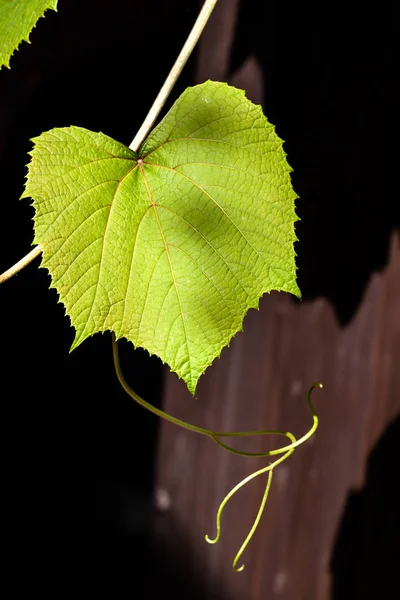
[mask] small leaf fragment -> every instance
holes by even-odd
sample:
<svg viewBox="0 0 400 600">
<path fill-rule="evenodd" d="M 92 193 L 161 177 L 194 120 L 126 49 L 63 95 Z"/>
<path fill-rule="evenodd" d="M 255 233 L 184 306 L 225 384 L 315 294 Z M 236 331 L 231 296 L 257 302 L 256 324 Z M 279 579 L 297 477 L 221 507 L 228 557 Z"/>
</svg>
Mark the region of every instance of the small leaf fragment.
<svg viewBox="0 0 400 600">
<path fill-rule="evenodd" d="M 57 0 L 0 0 L 0 69 L 4 66 L 9 67 L 9 61 L 12 55 L 19 45 L 24 40 L 29 42 L 29 35 L 39 18 L 42 17 L 47 9 L 57 10 Z"/>
</svg>

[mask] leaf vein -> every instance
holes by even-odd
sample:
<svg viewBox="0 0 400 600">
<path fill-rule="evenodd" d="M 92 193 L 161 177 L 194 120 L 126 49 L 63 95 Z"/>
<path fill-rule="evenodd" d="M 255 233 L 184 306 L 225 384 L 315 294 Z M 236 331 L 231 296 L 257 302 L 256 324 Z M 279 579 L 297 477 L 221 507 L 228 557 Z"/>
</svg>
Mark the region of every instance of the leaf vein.
<svg viewBox="0 0 400 600">
<path fill-rule="evenodd" d="M 144 171 L 142 163 L 140 166 L 140 170 L 144 180 L 147 192 L 148 192 L 149 198 L 154 210 L 154 212 L 160 232 L 165 248 L 166 254 L 169 262 L 171 273 L 172 278 L 174 283 L 176 294 L 180 310 L 185 337 L 185 341 L 187 352 L 189 367 L 191 372 L 191 366 L 190 353 L 189 349 L 187 331 L 182 305 L 181 299 L 177 287 L 176 282 L 175 275 L 168 247 L 158 214 L 156 204 L 153 199 L 149 185 L 146 177 Z"/>
</svg>

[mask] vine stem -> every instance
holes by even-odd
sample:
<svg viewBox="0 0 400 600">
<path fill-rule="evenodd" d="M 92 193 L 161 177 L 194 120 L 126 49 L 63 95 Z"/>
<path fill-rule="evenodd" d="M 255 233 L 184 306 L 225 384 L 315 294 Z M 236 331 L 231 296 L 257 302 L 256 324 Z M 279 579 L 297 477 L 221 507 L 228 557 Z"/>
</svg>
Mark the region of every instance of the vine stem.
<svg viewBox="0 0 400 600">
<path fill-rule="evenodd" d="M 165 420 L 183 428 L 211 438 L 217 445 L 232 453 L 242 456 L 259 457 L 267 457 L 290 452 L 310 438 L 318 427 L 318 418 L 313 409 L 311 402 L 311 393 L 317 387 L 323 388 L 322 384 L 318 383 L 313 385 L 308 392 L 307 397 L 307 401 L 310 412 L 313 418 L 313 424 L 307 433 L 298 440 L 289 432 L 280 430 L 259 430 L 245 431 L 223 432 L 214 431 L 191 424 L 175 417 L 157 408 L 139 396 L 128 384 L 122 372 L 119 357 L 118 344 L 114 333 L 112 333 L 112 343 L 114 367 L 119 383 L 128 395 L 137 403 L 157 416 Z M 283 447 L 264 452 L 254 453 L 250 453 L 235 449 L 223 443 L 218 439 L 221 437 L 242 437 L 255 436 L 257 435 L 278 435 L 287 437 L 291 443 Z M 278 464 L 282 460 L 278 460 L 274 465 Z"/>
<path fill-rule="evenodd" d="M 129 146 L 132 150 L 137 151 L 148 134 L 163 107 L 175 84 L 186 63 L 198 41 L 203 30 L 207 23 L 218 0 L 205 0 L 204 4 L 192 29 L 183 47 L 156 98 L 152 106 L 140 128 Z M 9 269 L 0 275 L 0 284 L 6 281 L 21 270 L 42 253 L 42 246 L 39 244 L 29 253 Z"/>
<path fill-rule="evenodd" d="M 30 252 L 2 274 L 0 274 L 0 285 L 6 281 L 15 275 L 41 254 L 42 250 L 42 246 L 39 244 L 30 251 Z"/>
<path fill-rule="evenodd" d="M 204 4 L 192 29 L 183 47 L 156 98 L 148 114 L 129 147 L 134 151 L 137 152 L 148 134 L 163 107 L 175 84 L 186 63 L 198 41 L 203 30 L 209 19 L 218 0 L 205 0 Z"/>
</svg>

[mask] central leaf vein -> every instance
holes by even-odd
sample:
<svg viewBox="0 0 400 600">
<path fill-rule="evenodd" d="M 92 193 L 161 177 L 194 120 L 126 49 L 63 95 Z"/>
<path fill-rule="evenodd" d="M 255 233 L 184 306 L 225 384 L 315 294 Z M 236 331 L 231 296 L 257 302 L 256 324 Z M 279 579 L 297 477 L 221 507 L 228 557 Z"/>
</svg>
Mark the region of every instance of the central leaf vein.
<svg viewBox="0 0 400 600">
<path fill-rule="evenodd" d="M 175 289 L 177 298 L 184 331 L 185 338 L 185 342 L 187 353 L 187 361 L 189 365 L 189 369 L 191 370 L 190 359 L 190 354 L 188 342 L 188 338 L 187 331 L 184 314 L 180 295 L 177 286 L 175 275 L 167 242 L 162 227 L 157 210 L 157 207 L 152 195 L 144 170 L 143 164 L 140 164 L 140 169 L 151 204 L 154 210 L 155 218 L 156 218 L 160 233 L 165 249 L 167 258 L 169 263 L 171 274 Z"/>
</svg>

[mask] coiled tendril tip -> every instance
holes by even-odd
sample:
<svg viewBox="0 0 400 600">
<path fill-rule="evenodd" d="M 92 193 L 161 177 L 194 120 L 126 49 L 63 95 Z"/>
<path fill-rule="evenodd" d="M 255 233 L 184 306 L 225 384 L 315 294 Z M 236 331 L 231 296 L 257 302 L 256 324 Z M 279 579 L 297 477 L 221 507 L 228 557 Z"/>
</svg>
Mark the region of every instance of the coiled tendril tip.
<svg viewBox="0 0 400 600">
<path fill-rule="evenodd" d="M 206 533 L 205 538 L 206 542 L 210 544 L 214 544 L 218 542 L 220 537 L 220 534 L 217 535 L 214 539 L 210 539 L 208 535 Z"/>
</svg>

